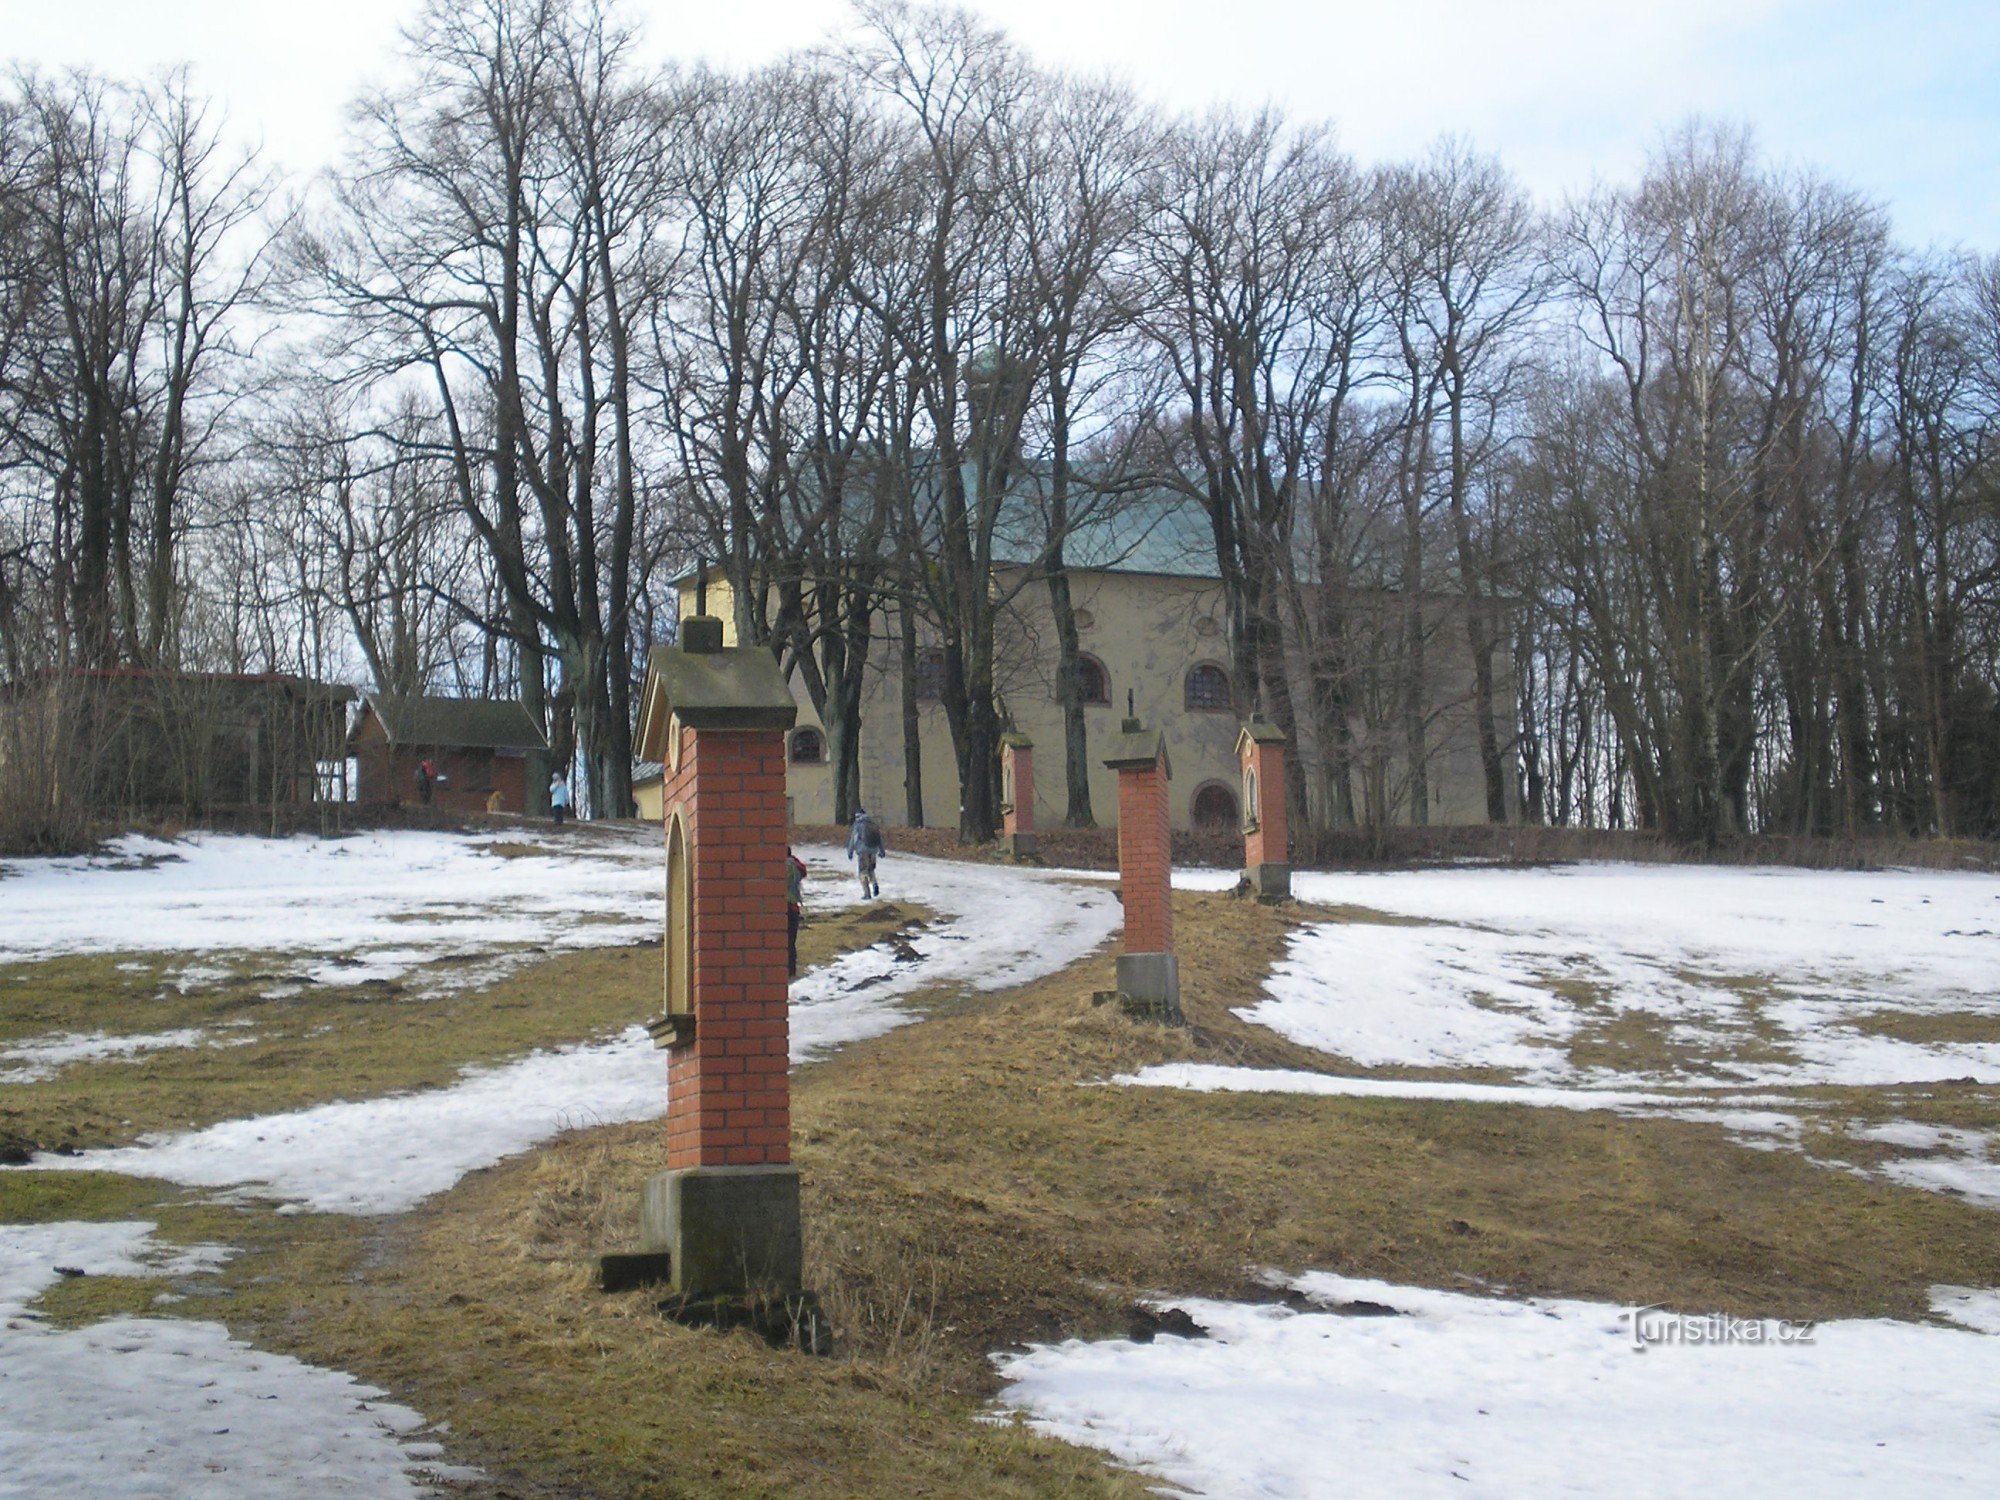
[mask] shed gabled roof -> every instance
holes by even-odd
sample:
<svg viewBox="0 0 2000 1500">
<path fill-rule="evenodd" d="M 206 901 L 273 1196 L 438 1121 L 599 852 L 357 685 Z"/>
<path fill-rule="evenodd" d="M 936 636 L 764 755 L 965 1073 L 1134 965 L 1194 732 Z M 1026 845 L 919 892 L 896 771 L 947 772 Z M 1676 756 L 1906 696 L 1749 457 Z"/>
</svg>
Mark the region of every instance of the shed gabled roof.
<svg viewBox="0 0 2000 1500">
<path fill-rule="evenodd" d="M 392 745 L 537 750 L 547 749 L 547 738 L 522 705 L 516 701 L 428 696 L 399 696 L 371 693 L 364 695 L 363 712 L 374 712 Z"/>
</svg>

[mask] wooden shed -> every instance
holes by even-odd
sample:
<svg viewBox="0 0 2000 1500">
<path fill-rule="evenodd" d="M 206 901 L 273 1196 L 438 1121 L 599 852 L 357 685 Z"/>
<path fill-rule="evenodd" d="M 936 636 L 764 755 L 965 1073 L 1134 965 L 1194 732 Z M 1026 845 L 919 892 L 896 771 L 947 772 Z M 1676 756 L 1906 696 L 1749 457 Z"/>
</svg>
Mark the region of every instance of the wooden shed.
<svg viewBox="0 0 2000 1500">
<path fill-rule="evenodd" d="M 358 763 L 358 801 L 377 805 L 419 802 L 419 768 L 429 760 L 434 774 L 432 805 L 457 812 L 501 811 L 520 814 L 540 809 L 546 781 L 547 738 L 523 706 L 515 701 L 427 696 L 402 697 L 373 693 L 365 695 L 347 747 Z"/>
<path fill-rule="evenodd" d="M 0 685 L 0 761 L 10 754 L 47 760 L 47 781 L 90 808 L 102 811 L 176 807 L 188 813 L 308 805 L 333 797 L 353 688 L 282 673 L 183 672 L 124 667 L 43 673 Z"/>
</svg>

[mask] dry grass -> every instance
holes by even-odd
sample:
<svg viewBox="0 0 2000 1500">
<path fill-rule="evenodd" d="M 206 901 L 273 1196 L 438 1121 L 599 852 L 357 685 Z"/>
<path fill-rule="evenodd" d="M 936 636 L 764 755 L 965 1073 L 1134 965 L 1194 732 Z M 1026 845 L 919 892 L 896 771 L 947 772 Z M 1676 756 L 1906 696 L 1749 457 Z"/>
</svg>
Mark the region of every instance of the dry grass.
<svg viewBox="0 0 2000 1500">
<path fill-rule="evenodd" d="M 1639 831 L 1516 825 L 1473 825 L 1294 832 L 1293 860 L 1300 869 L 1400 868 L 1472 860 L 1508 865 L 1537 865 L 1584 860 L 1604 860 L 1733 866 L 1773 865 L 1815 869 L 1875 869 L 1910 867 L 1950 870 L 2000 870 L 2000 842 L 1972 840 L 1944 840 L 1887 834 L 1856 838 L 1750 836 L 1710 848 L 1679 845 L 1656 834 Z M 1116 828 L 1071 829 L 1052 826 L 1037 832 L 1044 863 L 1071 868 L 1117 869 Z M 962 846 L 955 828 L 888 829 L 892 848 L 936 857 L 996 860 L 1004 858 L 999 844 Z M 1175 864 L 1240 869 L 1243 840 L 1233 831 L 1174 831 Z M 842 844 L 848 831 L 843 827 L 813 826 L 793 830 L 799 841 Z"/>
<path fill-rule="evenodd" d="M 1863 1033 L 1921 1045 L 2000 1043 L 2000 1014 L 1961 1012 L 1920 1012 L 1898 1009 L 1882 1009 L 1849 1017 L 1841 1023 Z"/>
<path fill-rule="evenodd" d="M 149 1131 L 183 1129 L 298 1108 L 336 1098 L 364 1098 L 453 1082 L 466 1064 L 493 1062 L 619 1030 L 661 1009 L 661 950 L 654 944 L 574 951 L 531 960 L 496 982 L 415 999 L 399 984 L 319 985 L 283 999 L 265 998 L 288 966 L 256 953 L 201 959 L 201 968 L 224 972 L 183 994 L 174 981 L 188 961 L 161 955 L 97 955 L 0 966 L 0 1044 L 64 1031 L 131 1035 L 199 1027 L 231 1045 L 167 1049 L 133 1059 L 74 1064 L 43 1080 L 0 1088 L 0 1152 L 63 1151 L 126 1143 Z M 910 906 L 836 913 L 815 921 L 801 935 L 801 962 L 816 964 L 925 911 Z M 425 983 L 448 980 L 459 964 L 427 965 Z"/>
<path fill-rule="evenodd" d="M 1395 1280 L 1789 1317 L 1923 1316 L 1931 1283 L 2000 1284 L 2000 1241 L 1992 1217 L 1942 1198 L 1817 1169 L 1798 1155 L 1742 1150 L 1714 1126 L 1498 1105 L 1185 1093 L 1100 1086 L 1148 1063 L 1179 1059 L 1312 1068 L 1329 1061 L 1238 1019 L 1302 913 L 1224 897 L 1176 896 L 1188 1029 L 1133 1024 L 1088 999 L 1112 980 L 1108 953 L 1035 985 L 991 996 L 932 995 L 928 1021 L 847 1050 L 795 1074 L 795 1147 L 804 1182 L 809 1281 L 834 1312 L 840 1347 L 830 1361 L 773 1352 L 747 1335 L 689 1331 L 660 1319 L 643 1293 L 606 1298 L 590 1285 L 594 1254 L 630 1242 L 640 1183 L 664 1164 L 657 1125 L 579 1131 L 470 1178 L 416 1213 L 381 1223 L 257 1215 L 237 1232 L 253 1251 L 224 1275 L 231 1295 L 190 1308 L 266 1345 L 356 1373 L 451 1427 L 450 1458 L 485 1466 L 496 1494 L 524 1496 L 777 1495 L 1141 1495 L 1143 1486 L 1090 1454 L 971 1419 L 996 1389 L 989 1352 L 1021 1341 L 1122 1331 L 1132 1300 L 1148 1293 L 1259 1296 L 1258 1269 L 1328 1269 Z M 904 916 L 885 906 L 806 929 L 808 963 Z M 1993 1092 L 1938 1088 L 1894 1105 L 1903 1118 L 1921 1107 L 1993 1121 Z M 1866 1091 L 1823 1091 L 1829 1111 L 1863 1108 Z"/>
<path fill-rule="evenodd" d="M 1189 1030 L 1132 1025 L 1087 997 L 1110 981 L 1108 956 L 999 997 L 938 997 L 929 1022 L 850 1049 L 796 1075 L 795 1138 L 807 1195 L 808 1279 L 834 1312 L 841 1347 L 831 1362 L 773 1353 L 747 1336 L 690 1332 L 659 1320 L 642 1294 L 607 1298 L 590 1290 L 590 1257 L 630 1239 L 639 1184 L 663 1163 L 657 1126 L 582 1132 L 491 1170 L 366 1242 L 331 1224 L 256 1267 L 281 1282 L 238 1285 L 235 1314 L 262 1339 L 379 1381 L 454 1431 L 454 1457 L 483 1463 L 511 1495 L 1140 1493 L 1092 1456 L 967 1420 L 994 1391 L 989 1351 L 1022 1341 L 1123 1331 L 1132 1301 L 1148 1292 L 1259 1296 L 1258 1268 L 1325 1268 L 1410 1282 L 1798 1317 L 1924 1314 L 1929 1284 L 2000 1282 L 2000 1242 L 1989 1217 L 1937 1197 L 1822 1171 L 1797 1156 L 1745 1151 L 1711 1126 L 1558 1111 L 1426 1102 L 1191 1094 L 1094 1086 L 1149 1062 L 1183 1058 L 1277 1066 L 1325 1066 L 1325 1060 L 1229 1014 L 1253 999 L 1296 914 L 1214 896 L 1177 896 Z"/>
</svg>

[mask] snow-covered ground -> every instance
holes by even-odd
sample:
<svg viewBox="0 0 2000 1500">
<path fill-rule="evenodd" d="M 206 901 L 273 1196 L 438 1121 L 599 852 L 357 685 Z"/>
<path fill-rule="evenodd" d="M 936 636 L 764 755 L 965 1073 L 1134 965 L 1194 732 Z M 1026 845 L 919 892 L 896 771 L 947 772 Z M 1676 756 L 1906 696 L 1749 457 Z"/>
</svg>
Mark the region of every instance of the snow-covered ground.
<svg viewBox="0 0 2000 1500">
<path fill-rule="evenodd" d="M 117 1036 L 102 1033 L 62 1033 L 33 1038 L 10 1047 L 0 1048 L 0 1085 L 31 1083 L 47 1078 L 73 1063 L 139 1059 L 152 1052 L 198 1046 L 231 1044 L 200 1028 L 182 1028 L 164 1032 Z"/>
<path fill-rule="evenodd" d="M 359 1500 L 434 1493 L 411 1469 L 462 1476 L 469 1471 L 442 1469 L 436 1442 L 403 1441 L 425 1425 L 422 1417 L 348 1376 L 250 1348 L 217 1323 L 122 1316 L 70 1331 L 49 1327 L 27 1307 L 66 1270 L 90 1275 L 183 1276 L 210 1269 L 228 1254 L 221 1247 L 169 1248 L 152 1243 L 150 1222 L 0 1225 L 0 1496 L 205 1497 L 251 1500 L 296 1490 Z"/>
<path fill-rule="evenodd" d="M 0 962 L 30 961 L 68 954 L 143 953 L 181 955 L 189 961 L 176 986 L 188 989 L 221 973 L 202 960 L 240 952 L 281 957 L 274 984 L 391 982 L 425 984 L 485 982 L 539 950 L 622 945 L 659 932 L 665 896 L 659 835 L 646 829 L 596 828 L 555 838 L 531 832 L 507 836 L 376 830 L 333 839 L 304 836 L 280 839 L 199 833 L 169 842 L 136 835 L 120 839 L 98 857 L 0 861 Z M 443 959 L 470 962 L 446 980 L 422 972 Z M 549 851 L 508 856 L 494 852 L 496 844 Z"/>
<path fill-rule="evenodd" d="M 892 1002 L 914 991 L 947 984 L 988 991 L 1029 983 L 1057 971 L 1106 942 L 1122 925 L 1122 907 L 1110 891 L 1076 884 L 1060 874 L 892 854 L 877 868 L 884 900 L 919 902 L 943 920 L 848 954 L 801 977 L 791 988 L 792 1054 L 796 1061 L 903 1025 L 911 1016 Z M 840 850 L 812 847 L 798 851 L 815 877 L 807 889 L 807 912 L 862 904 L 858 882 Z"/>
<path fill-rule="evenodd" d="M 1810 1345 L 1636 1348 L 1617 1308 L 1580 1302 L 1519 1303 L 1309 1274 L 1292 1285 L 1324 1303 L 1378 1302 L 1395 1316 L 1180 1302 L 1214 1338 L 1047 1347 L 1003 1359 L 1009 1403 L 1041 1424 L 1208 1494 L 1987 1493 L 2000 1438 L 1987 1393 L 2000 1365 L 2000 1293 L 1940 1286 L 1933 1310 L 1975 1332 L 1884 1322 L 1822 1324 Z M 1802 1125 L 1780 1090 L 1806 1084 L 2000 1076 L 2000 1045 L 1890 1042 L 1847 1024 L 1871 1011 L 2000 1013 L 2000 882 L 1987 877 L 1598 867 L 1299 877 L 1301 896 L 1407 919 L 1304 930 L 1250 1017 L 1354 1065 L 1490 1069 L 1513 1082 L 1409 1081 L 1176 1065 L 1117 1082 L 1459 1099 L 1713 1118 L 1755 1145 L 1796 1145 Z M 503 859 L 478 839 L 411 833 L 337 842 L 209 839 L 125 848 L 112 860 L 17 863 L 4 887 L 0 959 L 78 952 L 185 953 L 188 985 L 231 951 L 293 955 L 298 976 L 420 978 L 430 960 L 632 940 L 660 929 L 659 844 L 649 832 L 556 854 Z M 422 1421 L 341 1375 L 249 1350 L 213 1324 L 126 1318 L 65 1334 L 14 1315 L 66 1265 L 131 1274 L 146 1264 L 145 1225 L 0 1226 L 0 1492 L 79 1494 L 91 1442 L 129 1494 L 260 1494 L 304 1480 L 336 1494 L 406 1494 L 435 1448 L 403 1441 Z M 393 1213 L 569 1126 L 654 1116 L 666 1108 L 665 1060 L 640 1030 L 469 1072 L 453 1087 L 370 1101 L 342 1101 L 45 1164 L 132 1172 L 336 1213 Z M 1078 872 L 1033 872 L 892 855 L 882 868 L 886 899 L 919 903 L 936 917 L 805 975 L 793 988 L 793 1057 L 802 1060 L 909 1020 L 901 1001 L 939 985 L 991 989 L 1044 977 L 1094 949 L 1119 927 L 1117 901 Z M 1853 1121 L 1854 1138 L 1912 1154 L 1877 1170 L 1974 1195 L 2000 1182 L 1984 1132 Z M 1610 1018 L 1654 1017 L 1689 1062 L 1645 1071 L 1579 1065 L 1568 1051 Z M 15 1045 L 0 1067 L 54 1067 L 176 1041 L 50 1036 Z M 861 899 L 838 851 L 808 850 L 808 907 L 826 911 Z M 1215 890 L 1234 878 L 1195 871 L 1175 883 Z"/>
<path fill-rule="evenodd" d="M 1650 1081 L 1700 1085 L 1882 1085 L 1965 1077 L 2000 1083 L 2000 1043 L 1911 1043 L 1856 1030 L 1853 1021 L 1875 1011 L 2000 1017 L 2000 876 L 1916 871 L 1876 873 L 1596 864 L 1533 870 L 1479 868 L 1376 874 L 1299 874 L 1294 883 L 1300 899 L 1419 919 L 1423 925 L 1326 925 L 1301 933 L 1250 1018 L 1367 1066 L 1507 1067 L 1549 1078 L 1582 1081 L 1564 1046 L 1599 1020 L 1641 1012 L 1663 1023 L 1692 1061 Z"/>
<path fill-rule="evenodd" d="M 1309 924 L 1298 932 L 1246 1018 L 1359 1068 L 1489 1069 L 1515 1081 L 1505 1086 L 1359 1080 L 1173 1065 L 1123 1080 L 1157 1086 L 1387 1094 L 1657 1112 L 1713 1121 L 1755 1146 L 1808 1149 L 1817 1138 L 1802 1125 L 1817 1101 L 1772 1093 L 1828 1085 L 1893 1089 L 1960 1079 L 2000 1085 L 2000 1041 L 1913 1040 L 1881 1033 L 1949 1015 L 2000 1024 L 2000 876 L 1929 871 L 1841 872 L 1658 865 L 1589 864 L 1533 870 L 1475 867 L 1367 874 L 1298 873 L 1293 884 L 1301 900 L 1380 914 L 1384 920 Z M 1942 1130 L 1901 1121 L 1854 1133 L 1908 1154 L 1876 1165 L 1838 1165 L 2000 1207 L 2000 1169 L 1984 1132 Z M 1657 1044 L 1654 1062 L 1624 1067 L 1577 1059 L 1615 1027 L 1637 1027 Z M 1176 885 L 1210 889 L 1213 871 L 1176 872 Z"/>
<path fill-rule="evenodd" d="M 1898 1040 L 1856 1023 L 1945 1016 L 2000 1017 L 2000 878 L 1910 871 L 1879 874 L 1599 865 L 1543 870 L 1472 869 L 1295 877 L 1302 900 L 1381 914 L 1381 919 L 1305 926 L 1245 1017 L 1354 1068 L 1479 1069 L 1512 1082 L 1404 1079 L 1191 1064 L 1161 1065 L 1112 1081 L 1128 1085 L 1596 1109 L 1715 1122 L 1755 1148 L 1825 1151 L 1846 1139 L 1909 1154 L 1880 1164 L 1828 1163 L 2000 1207 L 1996 1132 L 1843 1118 L 1802 1090 L 1829 1084 L 1918 1091 L 1945 1078 L 2000 1082 L 2000 1043 Z M 1630 1312 L 1585 1302 L 1513 1302 L 1313 1274 L 1290 1284 L 1325 1303 L 1378 1303 L 1394 1317 L 1204 1302 L 1179 1302 L 1214 1338 L 1064 1345 L 1003 1358 L 1008 1404 L 1055 1434 L 1100 1447 L 1179 1485 L 1211 1495 L 1987 1495 L 2000 1452 L 2000 1411 L 1990 1399 L 2000 1355 L 1999 1292 L 1936 1287 L 1932 1311 L 1973 1333 L 1877 1320 L 1822 1324 L 1811 1343 L 1634 1348 Z M 1604 1027 L 1647 1028 L 1660 1042 L 1647 1066 L 1605 1065 Z M 1208 872 L 1176 872 L 1177 887 L 1211 889 Z"/>
<path fill-rule="evenodd" d="M 357 1214 L 397 1214 L 450 1187 L 467 1173 L 523 1151 L 568 1129 L 654 1117 L 665 1112 L 666 1062 L 643 1027 L 634 1027 L 611 1041 L 538 1052 L 504 1066 L 471 1069 L 453 1086 L 358 1101 L 338 1101 L 275 1115 L 219 1123 L 204 1129 L 152 1136 L 128 1146 L 37 1157 L 31 1167 L 66 1171 L 100 1170 L 232 1191 L 226 1196 L 276 1198 L 286 1210 Z"/>
<path fill-rule="evenodd" d="M 641 1027 L 617 1037 L 543 1052 L 497 1067 L 472 1068 L 452 1087 L 319 1106 L 144 1139 L 130 1146 L 39 1158 L 33 1166 L 60 1170 L 99 1169 L 277 1199 L 289 1209 L 362 1214 L 396 1213 L 450 1187 L 466 1173 L 529 1149 L 567 1129 L 656 1117 L 666 1111 L 666 1062 Z M 948 861 L 900 857 L 884 865 L 884 894 L 925 904 L 938 918 L 898 939 L 855 952 L 802 976 L 794 987 L 792 1056 L 799 1061 L 904 1024 L 912 1016 L 898 1003 L 917 990 L 960 985 L 987 990 L 1042 978 L 1094 949 L 1119 927 L 1121 908 L 1108 892 L 1029 873 Z M 811 910 L 831 910 L 860 902 L 858 885 L 844 873 L 836 850 L 804 850 L 814 876 L 806 891 Z M 238 933 L 247 946 L 274 947 L 257 936 Z"/>
<path fill-rule="evenodd" d="M 175 953 L 191 959 L 173 982 L 187 989 L 225 976 L 213 960 L 242 951 L 292 958 L 296 980 L 403 980 L 438 958 L 470 960 L 458 982 L 487 978 L 540 949 L 627 943 L 660 931 L 663 881 L 657 836 L 598 830 L 555 853 L 500 857 L 483 838 L 399 832 L 334 841 L 200 837 L 174 844 L 127 839 L 106 859 L 15 862 L 8 870 L 0 959 L 20 961 L 78 952 Z M 401 1441 L 424 1421 L 343 1375 L 249 1349 L 216 1324 L 122 1317 L 70 1333 L 45 1328 L 23 1309 L 68 1265 L 99 1274 L 177 1273 L 199 1268 L 189 1258 L 157 1265 L 145 1247 L 150 1224 L 0 1226 L 0 1495 L 264 1495 L 302 1485 L 333 1495 L 418 1494 L 410 1466 L 432 1467 L 438 1445 Z M 374 1214 L 402 1212 L 473 1171 L 574 1127 L 659 1116 L 666 1109 L 666 1062 L 641 1027 L 614 1038 L 546 1051 L 497 1067 L 473 1068 L 448 1088 L 315 1107 L 145 1139 L 133 1146 L 36 1161 L 34 1167 L 109 1170 L 278 1200 L 284 1210 Z M 1119 927 L 1121 910 L 1110 893 L 1024 872 L 897 856 L 883 864 L 884 895 L 926 907 L 936 918 L 802 976 L 794 987 L 792 1050 L 799 1061 L 910 1020 L 900 1001 L 935 986 L 992 989 L 1041 978 L 1095 949 Z M 66 1065 L 136 1058 L 159 1048 L 217 1044 L 193 1028 L 141 1036 L 69 1035 L 34 1038 L 0 1053 L 0 1080 L 39 1077 Z M 808 908 L 831 911 L 861 899 L 836 850 L 809 850 Z"/>
<path fill-rule="evenodd" d="M 1637 1347 L 1632 1310 L 1582 1301 L 1511 1301 L 1312 1273 L 1288 1283 L 1328 1311 L 1195 1300 L 1174 1302 L 1211 1336 L 1044 1346 L 998 1359 L 1008 1385 L 1001 1402 L 1050 1434 L 1099 1448 L 1193 1492 L 1221 1496 L 1678 1496 L 1731 1497 L 1990 1496 L 2000 1460 L 2000 1427 L 1992 1394 L 2000 1380 L 2000 1337 L 1883 1319 L 1820 1323 L 1803 1343 L 1779 1339 L 1800 1330 L 1767 1322 L 1736 1323 L 1733 1342 L 1693 1342 L 1719 1325 L 1647 1315 L 1646 1332 L 1690 1340 Z M 1940 1310 L 1977 1327 L 1994 1318 L 1992 1295 L 1939 1287 Z"/>
</svg>

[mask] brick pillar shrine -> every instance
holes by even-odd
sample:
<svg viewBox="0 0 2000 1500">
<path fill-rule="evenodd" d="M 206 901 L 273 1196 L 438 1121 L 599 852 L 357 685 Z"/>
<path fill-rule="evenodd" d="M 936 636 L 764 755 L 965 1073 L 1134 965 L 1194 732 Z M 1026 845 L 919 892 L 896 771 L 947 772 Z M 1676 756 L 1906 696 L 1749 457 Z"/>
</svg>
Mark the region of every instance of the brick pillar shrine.
<svg viewBox="0 0 2000 1500">
<path fill-rule="evenodd" d="M 1254 712 L 1239 734 L 1236 747 L 1242 774 L 1242 807 L 1245 854 L 1244 881 L 1250 893 L 1263 900 L 1280 900 L 1290 896 L 1291 874 L 1286 802 L 1285 735 L 1261 715 Z"/>
<path fill-rule="evenodd" d="M 786 736 L 797 710 L 775 659 L 763 648 L 724 648 L 720 620 L 698 615 L 682 621 L 679 646 L 652 651 L 642 701 L 638 755 L 662 762 L 666 856 L 665 1009 L 648 1027 L 668 1053 L 667 1169 L 644 1184 L 641 1213 L 642 1256 L 669 1256 L 671 1289 L 685 1298 L 797 1295 L 801 1277 L 799 1184 L 790 1156 L 786 878 Z"/>
<path fill-rule="evenodd" d="M 1001 801 L 1003 841 L 1010 856 L 1021 859 L 1033 859 L 1038 853 L 1034 822 L 1035 794 L 1032 741 L 1026 735 L 1010 732 L 1002 736 L 1002 788 Z"/>
<path fill-rule="evenodd" d="M 1127 717 L 1103 762 L 1118 775 L 1120 887 L 1124 911 L 1124 952 L 1117 960 L 1117 992 L 1128 1009 L 1177 1024 L 1182 1021 L 1177 959 L 1174 953 L 1171 901 L 1171 824 L 1168 788 L 1171 771 L 1162 732 L 1144 729 L 1137 717 Z"/>
</svg>

